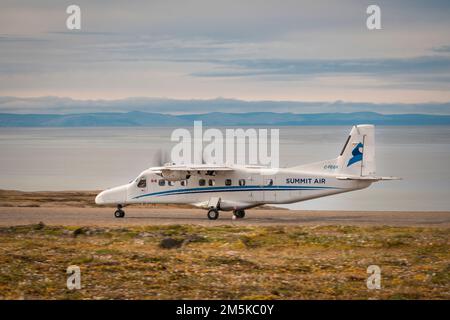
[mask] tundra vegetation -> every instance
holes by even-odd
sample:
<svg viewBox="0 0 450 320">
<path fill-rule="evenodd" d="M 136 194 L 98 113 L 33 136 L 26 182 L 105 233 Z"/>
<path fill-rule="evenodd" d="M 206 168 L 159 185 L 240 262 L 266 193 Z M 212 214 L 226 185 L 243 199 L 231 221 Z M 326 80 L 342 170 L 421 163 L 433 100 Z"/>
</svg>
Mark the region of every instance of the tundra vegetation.
<svg viewBox="0 0 450 320">
<path fill-rule="evenodd" d="M 225 226 L 163 225 L 121 228 L 48 226 L 41 223 L 34 225 L 0 227 L 0 298 L 9 299 L 301 299 L 450 299 L 450 257 L 448 228 L 399 227 L 377 226 L 368 227 L 343 226 Z M 368 265 L 378 265 L 381 269 L 381 290 L 369 290 L 366 285 Z M 78 265 L 81 271 L 81 290 L 68 290 L 66 268 L 71 265 Z"/>
</svg>

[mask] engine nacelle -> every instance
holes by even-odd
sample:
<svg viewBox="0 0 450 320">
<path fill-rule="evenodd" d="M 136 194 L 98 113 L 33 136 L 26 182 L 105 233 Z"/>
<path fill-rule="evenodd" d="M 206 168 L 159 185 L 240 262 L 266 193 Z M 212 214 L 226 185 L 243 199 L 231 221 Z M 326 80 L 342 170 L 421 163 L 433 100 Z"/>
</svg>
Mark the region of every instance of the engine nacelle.
<svg viewBox="0 0 450 320">
<path fill-rule="evenodd" d="M 176 181 L 185 180 L 189 178 L 191 176 L 184 171 L 178 171 L 166 170 L 162 170 L 161 175 L 165 180 L 170 181 Z"/>
</svg>

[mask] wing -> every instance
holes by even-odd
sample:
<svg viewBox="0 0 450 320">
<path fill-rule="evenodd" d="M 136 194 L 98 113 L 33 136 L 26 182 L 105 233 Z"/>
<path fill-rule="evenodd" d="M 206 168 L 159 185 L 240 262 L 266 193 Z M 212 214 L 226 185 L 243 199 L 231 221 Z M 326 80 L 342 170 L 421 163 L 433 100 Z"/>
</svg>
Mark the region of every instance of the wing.
<svg viewBox="0 0 450 320">
<path fill-rule="evenodd" d="M 177 171 L 188 171 L 192 172 L 197 171 L 203 172 L 208 171 L 233 171 L 234 169 L 228 166 L 216 165 L 199 164 L 197 165 L 171 165 L 162 167 L 162 170 Z"/>
<path fill-rule="evenodd" d="M 213 165 L 199 164 L 197 165 L 167 165 L 163 167 L 155 168 L 154 172 L 160 175 L 164 178 L 170 181 L 175 181 L 188 179 L 192 175 L 207 175 L 214 176 L 221 172 L 229 172 L 234 170 L 232 167 L 219 165 Z"/>
</svg>

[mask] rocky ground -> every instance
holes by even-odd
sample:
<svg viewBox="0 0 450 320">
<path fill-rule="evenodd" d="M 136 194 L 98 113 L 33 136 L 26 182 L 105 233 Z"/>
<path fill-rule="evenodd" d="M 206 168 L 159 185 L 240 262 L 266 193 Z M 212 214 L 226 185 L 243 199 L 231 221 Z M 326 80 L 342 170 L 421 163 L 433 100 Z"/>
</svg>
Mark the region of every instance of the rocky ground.
<svg viewBox="0 0 450 320">
<path fill-rule="evenodd" d="M 0 297 L 4 299 L 295 299 L 450 299 L 450 257 L 448 228 L 314 225 L 302 226 L 244 226 L 156 225 L 116 227 L 92 227 L 49 226 L 42 223 L 33 225 L 0 227 Z M 368 265 L 378 265 L 381 269 L 381 290 L 368 290 L 366 284 Z M 70 291 L 66 286 L 68 265 L 78 265 L 81 270 L 81 289 Z"/>
</svg>

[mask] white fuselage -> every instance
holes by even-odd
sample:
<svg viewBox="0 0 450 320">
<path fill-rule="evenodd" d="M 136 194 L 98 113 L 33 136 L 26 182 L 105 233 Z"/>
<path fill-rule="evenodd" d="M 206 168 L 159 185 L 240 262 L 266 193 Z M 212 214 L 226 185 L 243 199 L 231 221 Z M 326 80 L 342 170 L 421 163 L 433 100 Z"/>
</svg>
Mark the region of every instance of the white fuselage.
<svg viewBox="0 0 450 320">
<path fill-rule="evenodd" d="M 169 182 L 159 175 L 154 168 L 147 169 L 139 175 L 137 179 L 125 185 L 103 191 L 96 197 L 96 204 L 116 204 L 157 203 L 185 203 L 207 208 L 210 198 L 220 198 L 220 210 L 235 210 L 249 208 L 264 204 L 287 204 L 365 188 L 369 186 L 372 182 L 361 180 L 339 180 L 335 174 L 314 173 L 297 170 L 293 168 L 280 169 L 275 173 L 268 168 L 244 167 L 235 167 L 233 171 L 227 172 L 219 172 L 214 176 L 199 172 L 191 175 L 187 180 Z M 145 186 L 139 186 L 139 182 L 144 179 L 146 180 Z"/>
</svg>

